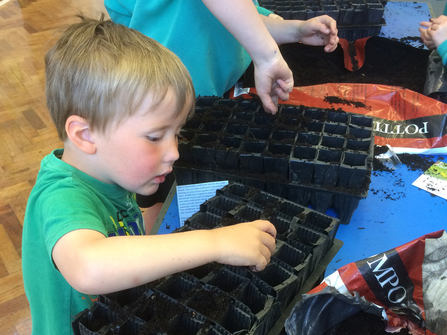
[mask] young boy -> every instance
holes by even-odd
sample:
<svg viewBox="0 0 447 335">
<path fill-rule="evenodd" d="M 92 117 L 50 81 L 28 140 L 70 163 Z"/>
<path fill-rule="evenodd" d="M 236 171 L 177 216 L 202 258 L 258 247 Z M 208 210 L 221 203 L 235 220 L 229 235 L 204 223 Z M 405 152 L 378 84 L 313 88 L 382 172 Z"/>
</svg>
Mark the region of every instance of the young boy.
<svg viewBox="0 0 447 335">
<path fill-rule="evenodd" d="M 141 213 L 134 199 L 134 193 L 149 195 L 156 191 L 178 158 L 177 139 L 181 128 L 194 109 L 194 91 L 188 71 L 174 54 L 157 42 L 136 31 L 108 21 L 82 18 L 82 22 L 69 28 L 46 55 L 46 89 L 48 108 L 64 146 L 43 159 L 38 177 L 28 202 L 23 231 L 23 275 L 26 293 L 30 303 L 34 334 L 72 334 L 71 322 L 76 314 L 92 305 L 95 295 L 108 293 L 138 286 L 173 273 L 189 269 L 212 261 L 242 266 L 249 266 L 257 272 L 265 268 L 275 247 L 276 228 L 269 222 L 261 220 L 223 228 L 153 236 L 146 235 Z"/>
</svg>

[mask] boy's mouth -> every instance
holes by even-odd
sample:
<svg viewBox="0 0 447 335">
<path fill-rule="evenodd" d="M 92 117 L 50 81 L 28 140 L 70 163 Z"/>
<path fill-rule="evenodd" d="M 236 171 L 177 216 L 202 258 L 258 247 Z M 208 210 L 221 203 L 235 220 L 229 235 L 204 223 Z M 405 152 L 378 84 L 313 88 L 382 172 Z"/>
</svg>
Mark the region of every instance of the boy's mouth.
<svg viewBox="0 0 447 335">
<path fill-rule="evenodd" d="M 160 183 L 159 184 L 164 182 L 165 180 L 165 175 L 159 175 L 161 176 L 157 176 L 153 178 L 153 182 L 154 180 L 156 183 Z"/>
<path fill-rule="evenodd" d="M 166 178 L 166 175 L 172 172 L 172 170 L 162 175 L 157 176 L 152 179 L 155 181 L 155 182 L 160 184 L 164 182 Z"/>
</svg>

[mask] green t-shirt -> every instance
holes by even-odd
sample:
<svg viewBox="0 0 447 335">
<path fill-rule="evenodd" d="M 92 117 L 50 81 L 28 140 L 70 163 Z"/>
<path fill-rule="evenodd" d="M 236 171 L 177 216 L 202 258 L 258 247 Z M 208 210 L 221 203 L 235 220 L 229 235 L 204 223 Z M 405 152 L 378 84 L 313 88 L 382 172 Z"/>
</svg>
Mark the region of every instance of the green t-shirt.
<svg viewBox="0 0 447 335">
<path fill-rule="evenodd" d="M 32 318 L 33 334 L 40 335 L 58 335 L 73 334 L 71 323 L 79 312 L 91 307 L 96 297 L 83 294 L 73 289 L 55 267 L 51 254 L 55 243 L 66 233 L 79 229 L 90 229 L 98 231 L 108 237 L 120 235 L 144 235 L 144 225 L 141 213 L 136 203 L 134 194 L 125 190 L 117 185 L 106 184 L 95 179 L 60 160 L 63 150 L 58 149 L 43 159 L 36 183 L 28 199 L 24 223 L 22 241 L 22 263 L 25 291 L 30 304 Z"/>
</svg>

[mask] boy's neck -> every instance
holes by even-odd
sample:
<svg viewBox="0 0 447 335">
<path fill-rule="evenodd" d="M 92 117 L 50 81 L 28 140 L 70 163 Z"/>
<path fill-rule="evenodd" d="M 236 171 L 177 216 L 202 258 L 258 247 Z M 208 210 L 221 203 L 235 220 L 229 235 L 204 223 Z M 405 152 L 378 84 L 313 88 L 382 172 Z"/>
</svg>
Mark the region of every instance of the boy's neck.
<svg viewBox="0 0 447 335">
<path fill-rule="evenodd" d="M 79 148 L 72 144 L 68 141 L 69 142 L 64 143 L 64 150 L 61 159 L 64 162 L 98 180 L 102 181 L 94 172 L 98 170 L 93 163 L 94 159 L 93 155 L 87 154 L 79 149 Z"/>
</svg>

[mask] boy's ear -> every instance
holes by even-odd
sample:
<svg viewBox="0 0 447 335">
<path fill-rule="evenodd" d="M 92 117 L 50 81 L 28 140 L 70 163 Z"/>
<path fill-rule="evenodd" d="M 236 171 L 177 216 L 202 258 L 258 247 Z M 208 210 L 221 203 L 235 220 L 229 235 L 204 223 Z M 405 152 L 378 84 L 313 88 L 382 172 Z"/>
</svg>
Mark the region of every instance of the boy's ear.
<svg viewBox="0 0 447 335">
<path fill-rule="evenodd" d="M 77 115 L 71 115 L 67 120 L 65 124 L 65 129 L 68 137 L 74 145 L 75 145 L 82 151 L 87 154 L 92 154 L 96 153 L 96 146 L 94 141 L 90 133 L 89 124 L 87 120 Z"/>
</svg>

